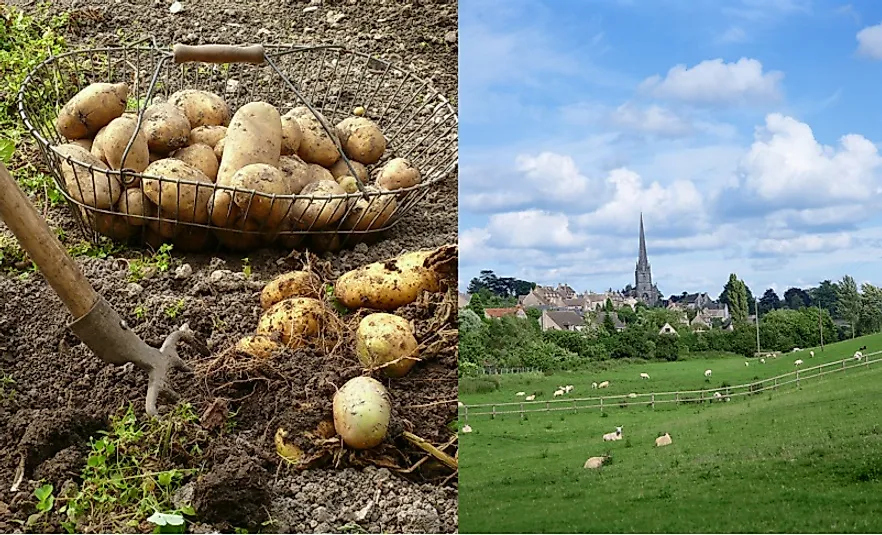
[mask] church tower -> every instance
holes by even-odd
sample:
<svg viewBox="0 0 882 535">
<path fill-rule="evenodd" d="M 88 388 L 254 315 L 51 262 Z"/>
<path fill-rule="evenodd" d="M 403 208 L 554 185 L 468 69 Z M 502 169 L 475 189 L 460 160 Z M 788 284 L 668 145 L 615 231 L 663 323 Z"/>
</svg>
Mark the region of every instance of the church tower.
<svg viewBox="0 0 882 535">
<path fill-rule="evenodd" d="M 658 290 L 652 282 L 651 269 L 648 259 L 646 248 L 643 218 L 641 211 L 640 218 L 639 241 L 639 255 L 635 271 L 635 297 L 648 306 L 655 306 L 659 299 L 659 294 Z"/>
</svg>

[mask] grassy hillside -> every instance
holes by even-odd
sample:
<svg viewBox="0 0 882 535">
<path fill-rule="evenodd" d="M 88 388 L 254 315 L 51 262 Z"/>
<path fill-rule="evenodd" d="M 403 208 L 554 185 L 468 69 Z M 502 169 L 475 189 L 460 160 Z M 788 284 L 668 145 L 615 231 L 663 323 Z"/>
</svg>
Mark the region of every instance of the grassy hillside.
<svg viewBox="0 0 882 535">
<path fill-rule="evenodd" d="M 882 385 L 882 364 L 804 382 L 800 390 L 725 403 L 685 406 L 663 411 L 641 408 L 572 414 L 535 414 L 523 422 L 516 415 L 494 420 L 484 417 L 470 420 L 474 433 L 460 435 L 460 532 L 645 532 L 882 532 L 882 509 L 876 497 L 882 489 Z M 603 379 L 630 383 L 621 386 L 623 392 L 640 386 L 639 372 L 645 370 L 666 387 L 699 388 L 705 384 L 700 372 L 709 367 L 714 369 L 714 383 L 743 381 L 757 373 L 740 358 L 731 362 L 713 359 L 626 367 L 610 371 Z M 880 336 L 835 345 L 814 359 L 835 360 L 851 354 L 858 345 L 879 346 Z M 610 452 L 614 462 L 597 472 L 582 469 L 586 458 Z M 793 357 L 766 364 L 762 378 L 792 368 Z M 625 440 L 604 444 L 601 435 L 623 425 Z M 654 448 L 654 439 L 662 432 L 670 432 L 675 443 L 665 448 Z M 468 404 L 483 398 L 499 399 L 501 392 L 462 398 Z M 551 376 L 542 387 L 547 391 L 566 380 Z"/>
</svg>

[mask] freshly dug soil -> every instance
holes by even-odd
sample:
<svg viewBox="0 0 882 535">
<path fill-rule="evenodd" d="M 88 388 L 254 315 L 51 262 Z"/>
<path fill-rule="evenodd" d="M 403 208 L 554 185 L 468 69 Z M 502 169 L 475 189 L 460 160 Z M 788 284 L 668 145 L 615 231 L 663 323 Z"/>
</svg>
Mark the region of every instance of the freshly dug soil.
<svg viewBox="0 0 882 535">
<path fill-rule="evenodd" d="M 274 275 L 303 266 L 308 255 L 267 250 L 248 253 L 251 277 L 244 276 L 242 254 L 176 254 L 170 269 L 133 282 L 125 258 L 77 259 L 88 279 L 147 343 L 157 348 L 169 333 L 186 321 L 213 353 L 207 360 L 182 343 L 181 356 L 197 368 L 197 376 L 174 372 L 171 383 L 199 416 L 216 402 L 227 404 L 203 456 L 200 475 L 185 486 L 200 523 L 189 527 L 192 532 L 231 531 L 235 527 L 276 532 L 327 532 L 358 528 L 372 532 L 453 532 L 457 531 L 456 477 L 432 459 L 409 474 L 397 473 L 392 467 L 408 468 L 425 455 L 398 435 L 407 430 L 439 446 L 454 436 L 448 425 L 456 416 L 456 338 L 448 333 L 433 347 L 431 356 L 399 381 L 384 380 L 396 406 L 389 442 L 375 451 L 354 453 L 328 445 L 327 452 L 303 436 L 329 417 L 331 396 L 345 381 L 362 373 L 348 333 L 336 350 L 288 350 L 263 367 L 241 370 L 242 357 L 226 351 L 243 335 L 252 334 L 260 314 L 259 291 Z M 0 375 L 15 379 L 0 398 L 0 533 L 27 529 L 16 523 L 34 512 L 33 490 L 41 479 L 60 489 L 76 481 L 85 463 L 90 437 L 107 428 L 110 416 L 129 403 L 142 413 L 147 378 L 140 370 L 107 365 L 98 360 L 66 327 L 73 319 L 40 275 L 1 274 L 0 279 Z M 334 43 L 381 57 L 416 72 L 455 103 L 457 98 L 456 1 L 415 0 L 407 4 L 390 1 L 287 1 L 221 0 L 209 4 L 185 0 L 182 13 L 171 15 L 167 1 L 59 0 L 51 3 L 53 11 L 72 14 L 67 37 L 72 48 L 119 44 L 118 30 L 129 40 L 151 36 L 159 45 L 219 43 Z M 457 177 L 453 173 L 379 241 L 310 260 L 328 282 L 354 267 L 410 251 L 457 242 Z M 428 295 L 397 312 L 414 321 L 419 341 L 429 344 L 433 332 L 452 330 L 452 293 Z M 288 431 L 292 441 L 317 458 L 316 468 L 294 472 L 276 455 L 273 438 L 279 426 Z M 66 207 L 49 209 L 49 222 L 75 237 L 79 233 Z M 21 447 L 27 452 L 25 481 L 18 493 L 10 493 Z M 62 531 L 57 519 L 51 516 L 38 529 Z M 22 148 L 33 164 L 44 167 L 33 147 Z M 13 0 L 10 5 L 33 10 L 32 2 Z M 120 256 L 132 258 L 138 251 L 127 251 Z"/>
</svg>

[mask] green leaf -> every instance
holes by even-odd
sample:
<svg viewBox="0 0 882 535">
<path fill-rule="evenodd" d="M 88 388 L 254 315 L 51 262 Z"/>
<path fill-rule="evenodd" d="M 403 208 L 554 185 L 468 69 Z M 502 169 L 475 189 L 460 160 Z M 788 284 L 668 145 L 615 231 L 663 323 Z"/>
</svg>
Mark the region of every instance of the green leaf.
<svg viewBox="0 0 882 535">
<path fill-rule="evenodd" d="M 181 513 L 185 515 L 191 516 L 195 516 L 196 515 L 196 511 L 195 510 L 191 505 L 187 504 L 180 508 Z"/>
<path fill-rule="evenodd" d="M 168 525 L 173 526 L 179 526 L 184 524 L 185 520 L 182 515 L 177 515 L 157 512 L 156 511 L 147 519 L 147 521 L 160 526 L 164 526 Z"/>
<path fill-rule="evenodd" d="M 9 163 L 14 153 L 15 145 L 13 141 L 8 139 L 0 139 L 0 160 L 4 163 Z"/>
<path fill-rule="evenodd" d="M 52 494 L 53 490 L 53 484 L 46 484 L 34 490 L 34 494 L 38 499 L 39 501 L 43 501 Z"/>
<path fill-rule="evenodd" d="M 168 486 L 172 480 L 174 475 L 174 471 L 166 471 L 168 472 L 163 472 L 158 475 L 158 482 L 163 486 Z"/>
<path fill-rule="evenodd" d="M 90 467 L 96 467 L 103 466 L 105 462 L 105 457 L 102 455 L 93 455 L 88 458 L 87 465 Z"/>
</svg>

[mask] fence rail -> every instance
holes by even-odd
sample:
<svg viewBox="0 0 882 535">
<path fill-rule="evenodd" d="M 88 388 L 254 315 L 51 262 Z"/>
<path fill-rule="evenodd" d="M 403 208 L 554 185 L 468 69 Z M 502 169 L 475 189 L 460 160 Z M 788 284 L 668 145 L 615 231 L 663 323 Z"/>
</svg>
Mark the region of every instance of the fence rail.
<svg viewBox="0 0 882 535">
<path fill-rule="evenodd" d="M 772 377 L 738 385 L 708 389 L 601 396 L 568 399 L 474 404 L 459 407 L 463 422 L 468 422 L 468 417 L 487 416 L 494 418 L 498 415 L 518 414 L 523 418 L 525 414 L 567 411 L 578 412 L 579 410 L 598 409 L 602 412 L 606 409 L 614 407 L 647 406 L 655 409 L 655 405 L 711 402 L 760 394 L 767 391 L 776 391 L 785 386 L 794 384 L 799 388 L 801 381 L 818 378 L 830 374 L 857 368 L 868 368 L 872 363 L 882 362 L 882 357 L 874 359 L 870 358 L 882 354 L 881 350 L 864 355 L 861 361 L 851 357 L 802 369 Z"/>
<path fill-rule="evenodd" d="M 498 375 L 513 374 L 528 373 L 541 372 L 541 370 L 537 368 L 493 368 L 485 367 L 479 371 L 478 375 Z"/>
</svg>

